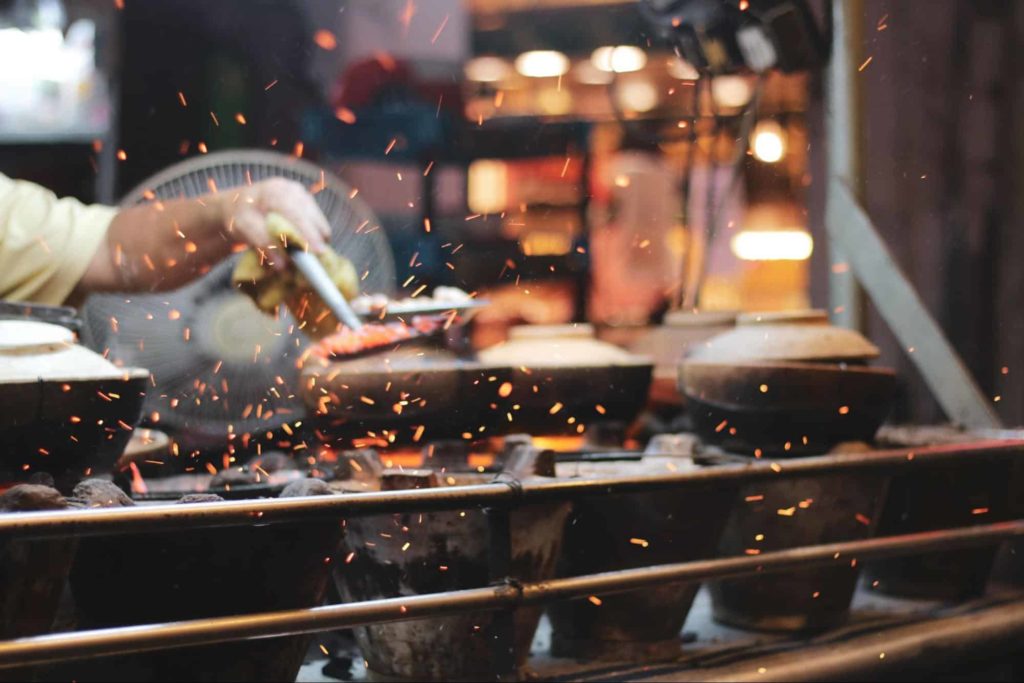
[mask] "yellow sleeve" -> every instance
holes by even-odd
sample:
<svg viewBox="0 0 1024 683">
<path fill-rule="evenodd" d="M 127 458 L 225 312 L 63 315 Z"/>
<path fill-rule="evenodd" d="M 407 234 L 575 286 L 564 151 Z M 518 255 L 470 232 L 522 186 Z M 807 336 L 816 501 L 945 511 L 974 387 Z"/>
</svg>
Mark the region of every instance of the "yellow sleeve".
<svg viewBox="0 0 1024 683">
<path fill-rule="evenodd" d="M 65 301 L 82 277 L 105 236 L 118 209 L 99 205 L 85 205 L 72 198 L 59 199 L 51 192 L 33 183 L 12 180 L 0 173 L 0 299 L 58 305 Z"/>
</svg>

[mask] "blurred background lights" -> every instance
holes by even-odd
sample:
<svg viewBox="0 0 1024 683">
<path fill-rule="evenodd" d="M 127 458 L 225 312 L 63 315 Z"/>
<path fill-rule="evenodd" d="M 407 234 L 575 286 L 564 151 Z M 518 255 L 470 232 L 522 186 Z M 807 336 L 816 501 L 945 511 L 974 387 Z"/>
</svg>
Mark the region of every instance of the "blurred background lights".
<svg viewBox="0 0 1024 683">
<path fill-rule="evenodd" d="M 754 131 L 751 144 L 754 155 L 758 160 L 767 163 L 775 163 L 781 160 L 785 153 L 785 142 L 783 129 L 776 121 L 766 120 L 758 123 Z"/>
<path fill-rule="evenodd" d="M 596 67 L 591 60 L 578 62 L 573 70 L 573 75 L 576 81 L 582 84 L 589 85 L 606 85 L 612 82 L 614 77 L 611 72 L 603 71 Z"/>
<path fill-rule="evenodd" d="M 465 77 L 469 80 L 479 82 L 497 82 L 503 80 L 511 74 L 511 66 L 503 58 L 492 56 L 481 56 L 468 61 L 464 68 Z"/>
<path fill-rule="evenodd" d="M 638 47 L 622 45 L 620 46 L 605 46 L 595 49 L 591 56 L 591 61 L 596 68 L 604 72 L 625 73 L 641 70 L 646 65 L 647 59 L 646 53 Z"/>
<path fill-rule="evenodd" d="M 722 107 L 731 108 L 741 108 L 748 103 L 752 95 L 752 87 L 749 81 L 743 76 L 726 75 L 714 77 L 711 84 L 712 96 L 716 104 Z"/>
<path fill-rule="evenodd" d="M 564 74 L 568 71 L 570 63 L 568 57 L 561 52 L 550 50 L 539 50 L 521 53 L 515 60 L 515 69 L 524 76 L 534 78 L 556 77 Z"/>
<path fill-rule="evenodd" d="M 616 97 L 621 108 L 637 112 L 648 112 L 657 106 L 659 99 L 658 91 L 654 84 L 646 80 L 629 80 L 617 88 Z"/>
<path fill-rule="evenodd" d="M 789 229 L 790 230 L 746 230 L 734 235 L 730 244 L 732 251 L 737 258 L 746 261 L 800 261 L 807 260 L 813 252 L 813 237 L 803 230 Z"/>
<path fill-rule="evenodd" d="M 669 75 L 676 79 L 692 81 L 698 80 L 699 76 L 699 72 L 690 63 L 678 58 L 673 58 L 668 61 L 667 68 Z"/>
</svg>

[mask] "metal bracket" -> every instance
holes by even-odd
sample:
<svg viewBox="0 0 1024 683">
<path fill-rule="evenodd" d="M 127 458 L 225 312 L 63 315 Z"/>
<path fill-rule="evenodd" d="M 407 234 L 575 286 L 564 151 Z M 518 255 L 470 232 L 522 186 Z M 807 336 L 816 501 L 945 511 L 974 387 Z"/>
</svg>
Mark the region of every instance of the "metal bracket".
<svg viewBox="0 0 1024 683">
<path fill-rule="evenodd" d="M 955 423 L 972 429 L 999 428 L 1003 425 L 994 410 L 894 259 L 866 213 L 844 180 L 833 176 L 828 189 L 826 222 L 829 238 L 846 260 L 851 271 L 866 291 L 877 309 L 918 369 L 949 419 Z"/>
</svg>

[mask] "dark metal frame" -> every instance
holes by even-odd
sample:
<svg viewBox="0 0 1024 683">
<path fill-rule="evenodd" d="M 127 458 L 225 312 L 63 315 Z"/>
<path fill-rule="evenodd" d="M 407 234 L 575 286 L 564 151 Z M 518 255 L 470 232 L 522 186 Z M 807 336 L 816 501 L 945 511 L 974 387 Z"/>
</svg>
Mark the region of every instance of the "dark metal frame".
<svg viewBox="0 0 1024 683">
<path fill-rule="evenodd" d="M 670 475 L 560 481 L 505 481 L 475 486 L 357 494 L 330 497 L 221 502 L 186 506 L 164 505 L 130 508 L 25 513 L 0 517 L 0 535 L 24 537 L 80 536 L 269 523 L 417 510 L 459 509 L 477 505 L 488 510 L 493 540 L 490 561 L 492 586 L 478 588 L 293 610 L 46 635 L 0 642 L 0 669 L 65 660 L 105 656 L 278 635 L 288 635 L 481 610 L 502 610 L 496 642 L 495 676 L 504 679 L 515 667 L 511 614 L 519 606 L 632 590 L 667 582 L 689 582 L 907 554 L 991 544 L 1024 536 L 1024 519 L 970 527 L 784 550 L 755 556 L 730 557 L 648 567 L 522 584 L 509 575 L 509 510 L 542 500 L 561 500 L 619 492 L 641 492 L 737 480 L 751 481 L 868 469 L 904 471 L 964 460 L 1024 457 L 1024 440 L 990 440 L 967 443 L 723 466 Z"/>
</svg>

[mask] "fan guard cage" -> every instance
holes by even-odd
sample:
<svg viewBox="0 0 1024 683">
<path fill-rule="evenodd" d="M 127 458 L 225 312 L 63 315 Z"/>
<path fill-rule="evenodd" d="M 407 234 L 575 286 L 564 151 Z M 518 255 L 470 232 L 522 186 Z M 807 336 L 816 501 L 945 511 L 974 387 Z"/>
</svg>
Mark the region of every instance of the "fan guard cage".
<svg viewBox="0 0 1024 683">
<path fill-rule="evenodd" d="M 146 418 L 170 433 L 187 448 L 223 447 L 232 436 L 248 433 L 259 436 L 302 418 L 306 411 L 297 395 L 299 375 L 295 362 L 310 343 L 286 310 L 275 318 L 260 313 L 248 298 L 231 287 L 231 272 L 238 257 L 229 258 L 193 283 L 172 292 L 130 295 L 93 295 L 83 308 L 85 342 L 120 364 L 148 368 L 154 376 L 146 403 Z M 135 188 L 120 203 L 127 207 L 153 201 L 196 197 L 215 189 L 221 192 L 272 177 L 290 178 L 314 189 L 316 200 L 330 222 L 332 247 L 352 261 L 362 277 L 362 291 L 393 293 L 396 277 L 391 250 L 374 214 L 341 179 L 311 163 L 275 152 L 238 149 L 191 158 L 158 173 Z"/>
</svg>

